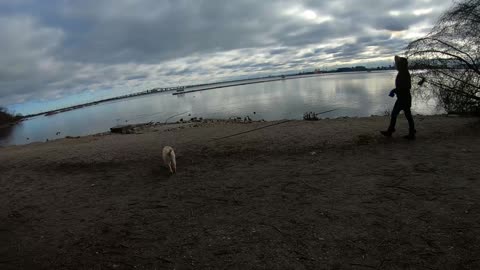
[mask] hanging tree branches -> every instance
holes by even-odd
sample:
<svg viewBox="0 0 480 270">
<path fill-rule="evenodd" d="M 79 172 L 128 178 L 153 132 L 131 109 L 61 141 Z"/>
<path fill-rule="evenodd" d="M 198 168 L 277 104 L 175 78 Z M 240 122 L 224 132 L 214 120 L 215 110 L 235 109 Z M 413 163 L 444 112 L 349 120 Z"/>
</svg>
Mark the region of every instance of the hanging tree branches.
<svg viewBox="0 0 480 270">
<path fill-rule="evenodd" d="M 480 113 L 480 0 L 464 0 L 455 3 L 455 5 L 442 15 L 430 33 L 425 36 L 410 43 L 407 48 L 407 56 L 411 62 L 412 76 L 421 78 L 430 85 L 434 95 L 438 97 L 441 104 L 448 112 L 471 112 Z"/>
</svg>

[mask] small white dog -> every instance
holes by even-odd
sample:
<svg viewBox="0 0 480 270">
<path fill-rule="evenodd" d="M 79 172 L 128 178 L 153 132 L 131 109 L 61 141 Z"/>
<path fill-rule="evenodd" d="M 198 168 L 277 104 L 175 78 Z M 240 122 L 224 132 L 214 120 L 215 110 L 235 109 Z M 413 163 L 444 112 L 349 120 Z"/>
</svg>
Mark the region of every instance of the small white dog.
<svg viewBox="0 0 480 270">
<path fill-rule="evenodd" d="M 176 173 L 176 160 L 175 153 L 173 148 L 169 146 L 165 146 L 163 149 L 162 154 L 164 163 L 169 169 L 170 173 Z"/>
</svg>

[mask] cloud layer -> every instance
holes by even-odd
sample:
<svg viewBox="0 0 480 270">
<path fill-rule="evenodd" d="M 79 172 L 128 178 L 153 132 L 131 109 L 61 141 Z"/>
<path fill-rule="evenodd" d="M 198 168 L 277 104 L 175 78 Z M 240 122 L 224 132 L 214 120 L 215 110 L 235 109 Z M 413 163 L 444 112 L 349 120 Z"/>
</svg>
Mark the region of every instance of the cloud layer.
<svg viewBox="0 0 480 270">
<path fill-rule="evenodd" d="M 0 105 L 26 103 L 41 100 L 48 100 L 101 91 L 111 96 L 152 87 L 213 81 L 222 79 L 275 73 L 293 70 L 334 67 L 340 65 L 389 63 L 393 54 L 400 53 L 409 41 L 426 33 L 441 13 L 452 4 L 450 0 L 400 0 L 380 1 L 374 0 L 300 1 L 274 0 L 265 1 L 251 0 L 228 1 L 220 0 L 94 0 L 53 0 L 48 2 L 29 0 L 0 0 Z"/>
</svg>

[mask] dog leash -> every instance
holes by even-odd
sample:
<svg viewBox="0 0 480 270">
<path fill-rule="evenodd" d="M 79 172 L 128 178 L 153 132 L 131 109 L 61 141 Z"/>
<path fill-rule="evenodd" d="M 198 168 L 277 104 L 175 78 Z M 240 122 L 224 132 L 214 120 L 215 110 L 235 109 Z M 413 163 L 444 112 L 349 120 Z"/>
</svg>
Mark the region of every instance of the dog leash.
<svg viewBox="0 0 480 270">
<path fill-rule="evenodd" d="M 169 121 L 167 120 L 171 120 L 170 119 L 175 117 L 178 116 L 188 113 L 190 111 L 186 111 L 187 112 L 180 113 L 169 117 L 165 120 L 165 124 Z"/>
<path fill-rule="evenodd" d="M 286 120 L 281 122 L 272 124 L 257 128 L 242 132 L 230 135 L 223 137 L 211 139 L 210 141 L 215 141 L 232 137 L 248 133 L 262 129 L 286 123 L 291 121 L 293 120 Z"/>
<path fill-rule="evenodd" d="M 279 122 L 257 128 L 242 132 L 218 138 L 214 138 L 209 141 L 216 141 L 241 135 L 252 132 L 270 127 L 279 125 L 287 123 L 293 121 L 291 120 L 286 120 Z M 314 114 L 317 115 L 324 114 L 330 112 L 335 111 L 340 109 L 337 109 L 339 108 L 325 111 L 318 113 Z"/>
</svg>

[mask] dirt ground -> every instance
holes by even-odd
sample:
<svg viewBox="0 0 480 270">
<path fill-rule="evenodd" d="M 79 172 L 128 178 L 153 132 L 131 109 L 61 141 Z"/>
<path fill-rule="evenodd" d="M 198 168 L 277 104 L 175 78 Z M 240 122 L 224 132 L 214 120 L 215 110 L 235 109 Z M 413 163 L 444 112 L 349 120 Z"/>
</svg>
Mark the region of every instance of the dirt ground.
<svg viewBox="0 0 480 270">
<path fill-rule="evenodd" d="M 478 118 L 416 116 L 418 135 L 416 142 L 400 138 L 407 130 L 406 120 L 401 119 L 394 138 L 383 138 L 377 131 L 386 127 L 389 119 L 380 117 L 321 120 L 316 122 L 294 121 L 223 140 L 212 139 L 271 124 L 264 122 L 248 123 L 200 123 L 183 126 L 157 126 L 148 128 L 140 134 L 92 136 L 0 148 L 0 269 L 480 269 L 480 123 Z M 177 151 L 178 174 L 172 176 L 162 167 L 161 150 L 164 145 L 172 145 Z"/>
</svg>

